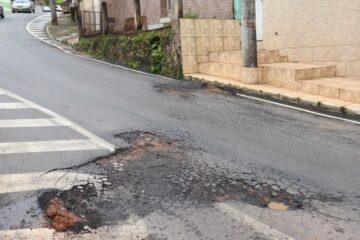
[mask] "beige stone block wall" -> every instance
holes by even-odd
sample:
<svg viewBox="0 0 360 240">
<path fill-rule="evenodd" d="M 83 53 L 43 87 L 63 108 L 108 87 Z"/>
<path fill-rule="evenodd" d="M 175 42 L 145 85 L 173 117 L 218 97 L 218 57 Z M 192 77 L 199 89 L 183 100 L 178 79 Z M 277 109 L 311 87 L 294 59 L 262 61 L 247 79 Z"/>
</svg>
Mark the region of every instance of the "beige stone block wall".
<svg viewBox="0 0 360 240">
<path fill-rule="evenodd" d="M 211 53 L 209 57 L 209 52 L 221 52 L 227 50 L 240 50 L 241 35 L 240 22 L 236 20 L 205 19 L 181 19 L 180 26 L 181 39 L 184 74 L 194 73 L 199 70 L 199 64 L 207 62 L 211 59 L 217 58 L 219 57 L 217 53 Z M 211 75 L 220 75 L 220 69 L 218 65 L 208 64 L 209 72 L 216 73 Z M 227 75 L 232 75 L 232 71 L 228 69 Z M 201 64 L 201 68 L 208 67 Z"/>
<path fill-rule="evenodd" d="M 295 1 L 283 0 L 267 0 L 263 2 L 263 37 L 262 48 L 280 50 L 280 54 L 288 56 L 289 61 L 324 64 L 332 63 L 336 65 L 337 76 L 351 77 L 355 79 L 360 78 L 360 0 L 299 0 Z"/>
</svg>

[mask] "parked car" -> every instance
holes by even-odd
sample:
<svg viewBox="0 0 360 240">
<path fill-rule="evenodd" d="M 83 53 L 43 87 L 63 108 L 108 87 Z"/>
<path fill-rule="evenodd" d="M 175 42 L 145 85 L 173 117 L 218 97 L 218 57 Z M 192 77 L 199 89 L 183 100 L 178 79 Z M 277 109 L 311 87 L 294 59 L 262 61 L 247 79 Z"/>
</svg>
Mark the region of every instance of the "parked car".
<svg viewBox="0 0 360 240">
<path fill-rule="evenodd" d="M 43 12 L 51 12 L 51 8 L 48 6 L 43 6 L 42 9 Z"/>
<path fill-rule="evenodd" d="M 56 5 L 56 11 L 59 12 L 63 12 L 63 9 L 61 5 Z"/>
<path fill-rule="evenodd" d="M 34 0 L 14 0 L 12 4 L 12 11 L 13 13 L 22 12 L 27 12 L 32 13 L 30 12 L 35 12 L 35 5 L 33 1 Z"/>
<path fill-rule="evenodd" d="M 2 5 L 0 5 L 0 17 L 3 18 L 5 17 L 4 13 L 4 9 Z"/>
</svg>

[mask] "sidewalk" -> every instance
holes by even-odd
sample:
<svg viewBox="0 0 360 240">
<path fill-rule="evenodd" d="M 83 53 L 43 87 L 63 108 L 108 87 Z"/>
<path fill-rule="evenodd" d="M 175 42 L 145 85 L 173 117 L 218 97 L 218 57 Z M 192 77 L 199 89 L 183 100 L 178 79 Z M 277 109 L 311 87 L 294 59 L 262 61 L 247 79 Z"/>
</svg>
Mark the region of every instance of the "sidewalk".
<svg viewBox="0 0 360 240">
<path fill-rule="evenodd" d="M 274 86 L 266 84 L 245 84 L 238 81 L 219 77 L 206 75 L 202 74 L 189 74 L 184 77 L 190 80 L 194 80 L 208 83 L 213 84 L 224 87 L 229 87 L 240 90 L 246 92 L 260 95 L 292 102 L 300 105 L 313 107 L 318 108 L 325 110 L 334 112 L 341 113 L 351 116 L 360 116 L 360 104 L 322 96 L 316 95 L 288 89 Z"/>
<path fill-rule="evenodd" d="M 53 39 L 57 41 L 72 45 L 73 44 L 79 41 L 78 25 L 77 22 L 72 21 L 70 15 L 66 15 L 60 14 L 62 15 L 58 15 L 58 25 L 53 25 L 49 24 L 47 30 L 49 36 Z"/>
<path fill-rule="evenodd" d="M 215 85 L 237 89 L 249 93 L 286 101 L 294 103 L 303 106 L 308 106 L 319 109 L 348 115 L 349 116 L 356 117 L 360 116 L 360 103 L 342 100 L 317 94 L 311 94 L 311 91 L 303 92 L 305 91 L 298 91 L 268 84 L 246 84 L 239 81 L 221 77 L 208 75 L 209 74 L 196 73 L 198 74 L 185 74 L 185 78 L 189 80 L 194 80 L 204 82 Z M 69 15 L 58 16 L 59 25 L 55 26 L 49 24 L 47 30 L 48 34 L 52 39 L 57 41 L 71 46 L 79 40 L 78 27 L 77 23 L 72 21 Z M 71 52 L 76 51 L 74 48 Z M 64 44 L 61 48 L 65 48 Z M 306 81 L 310 83 L 312 81 Z"/>
</svg>

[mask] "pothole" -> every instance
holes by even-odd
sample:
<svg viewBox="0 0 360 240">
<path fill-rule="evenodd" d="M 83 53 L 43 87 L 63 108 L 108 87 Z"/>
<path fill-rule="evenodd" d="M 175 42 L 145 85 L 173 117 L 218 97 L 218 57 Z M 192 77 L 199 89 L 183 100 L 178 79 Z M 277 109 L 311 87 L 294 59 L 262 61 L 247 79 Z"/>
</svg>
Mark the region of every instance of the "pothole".
<svg viewBox="0 0 360 240">
<path fill-rule="evenodd" d="M 101 189 L 96 188 L 93 183 L 89 183 L 74 187 L 67 191 L 57 191 L 46 193 L 40 197 L 39 202 L 48 218 L 53 222 L 53 214 L 48 214 L 47 210 L 53 201 L 59 201 L 62 211 L 73 214 L 74 220 L 69 226 L 57 228 L 52 224 L 55 229 L 62 231 L 68 230 L 79 231 L 88 228 L 95 228 L 99 226 L 127 220 L 132 215 L 143 217 L 160 210 L 170 212 L 175 208 L 193 206 L 198 207 L 210 205 L 214 203 L 229 200 L 237 200 L 261 207 L 265 207 L 287 210 L 302 208 L 304 197 L 300 195 L 293 195 L 276 185 L 263 182 L 254 178 L 246 178 L 230 169 L 210 166 L 193 152 L 194 150 L 186 144 L 178 140 L 175 141 L 160 135 L 149 132 L 136 131 L 116 134 L 115 138 L 120 138 L 129 143 L 130 147 L 119 150 L 115 153 L 91 162 L 92 167 L 108 177 L 100 179 Z"/>
<path fill-rule="evenodd" d="M 155 85 L 154 87 L 158 92 L 170 95 L 176 95 L 184 98 L 188 98 L 192 96 L 193 94 L 197 92 L 210 94 L 229 95 L 233 95 L 230 92 L 209 84 L 189 81 L 184 81 L 176 80 L 178 81 L 164 83 Z"/>
</svg>

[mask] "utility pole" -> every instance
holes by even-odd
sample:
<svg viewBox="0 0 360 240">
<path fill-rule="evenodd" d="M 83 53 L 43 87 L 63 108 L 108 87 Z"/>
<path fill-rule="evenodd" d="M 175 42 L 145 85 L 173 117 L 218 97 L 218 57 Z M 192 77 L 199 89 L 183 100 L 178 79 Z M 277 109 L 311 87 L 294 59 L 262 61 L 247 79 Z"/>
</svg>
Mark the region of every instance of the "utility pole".
<svg viewBox="0 0 360 240">
<path fill-rule="evenodd" d="M 257 49 L 256 26 L 256 5 L 255 0 L 242 0 L 242 16 L 241 20 L 242 38 L 242 47 L 243 61 L 244 67 L 250 67 L 254 68 L 257 67 Z"/>
<path fill-rule="evenodd" d="M 56 7 L 55 0 L 50 0 L 51 16 L 51 24 L 54 25 L 58 25 L 57 15 L 56 11 Z"/>
<path fill-rule="evenodd" d="M 135 6 L 135 24 L 136 30 L 142 30 L 141 13 L 141 11 L 140 0 L 134 0 Z"/>
<path fill-rule="evenodd" d="M 172 20 L 171 22 L 172 26 L 173 44 L 174 54 L 174 61 L 177 65 L 181 66 L 182 62 L 181 51 L 180 30 L 180 18 L 183 18 L 183 0 L 175 0 L 174 3 L 172 14 Z M 179 73 L 180 76 L 183 73 Z"/>
<path fill-rule="evenodd" d="M 183 17 L 183 0 L 175 0 L 174 3 L 174 14 L 173 19 L 179 19 Z"/>
</svg>

